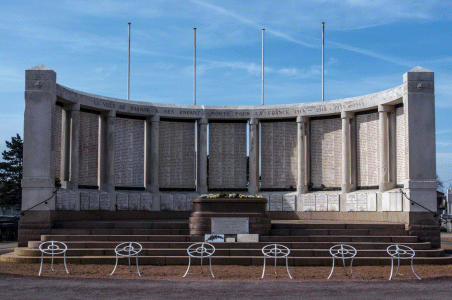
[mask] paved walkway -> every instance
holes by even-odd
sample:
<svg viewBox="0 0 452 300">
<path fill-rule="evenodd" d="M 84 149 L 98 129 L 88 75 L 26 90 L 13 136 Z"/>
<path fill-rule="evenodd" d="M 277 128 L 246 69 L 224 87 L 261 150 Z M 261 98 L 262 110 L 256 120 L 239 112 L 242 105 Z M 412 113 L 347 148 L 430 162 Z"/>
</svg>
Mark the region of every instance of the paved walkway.
<svg viewBox="0 0 452 300">
<path fill-rule="evenodd" d="M 125 299 L 195 299 L 199 300 L 206 299 L 322 299 L 370 299 L 374 300 L 383 299 L 450 299 L 451 293 L 451 278 L 444 278 L 432 280 L 388 281 L 377 282 L 365 281 L 360 282 L 354 281 L 239 281 L 226 282 L 177 280 L 179 281 L 162 281 L 135 279 L 122 280 L 118 279 L 77 279 L 34 277 L 24 277 L 0 274 L 0 287 L 2 299 Z"/>
</svg>

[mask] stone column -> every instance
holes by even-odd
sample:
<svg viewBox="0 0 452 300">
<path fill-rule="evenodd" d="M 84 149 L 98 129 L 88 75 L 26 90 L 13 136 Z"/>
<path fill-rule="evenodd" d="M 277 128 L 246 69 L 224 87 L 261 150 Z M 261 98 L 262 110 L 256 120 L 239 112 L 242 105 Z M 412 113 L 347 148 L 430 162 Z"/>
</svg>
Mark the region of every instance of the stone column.
<svg viewBox="0 0 452 300">
<path fill-rule="evenodd" d="M 32 210 L 25 212 L 21 219 L 19 228 L 18 245 L 21 247 L 27 246 L 28 240 L 39 240 L 41 234 L 50 234 L 53 213 L 51 212 L 55 210 L 55 197 L 46 203 L 38 204 L 52 196 L 55 187 L 53 175 L 52 164 L 51 136 L 52 130 L 52 114 L 55 108 L 56 98 L 56 73 L 43 65 L 39 65 L 25 71 L 25 100 L 24 123 L 23 170 L 23 178 L 21 183 L 22 189 L 22 210 L 26 210 L 36 205 Z"/>
<path fill-rule="evenodd" d="M 99 139 L 100 143 L 99 160 L 99 189 L 110 193 L 114 193 L 115 189 L 115 184 L 114 167 L 115 163 L 114 156 L 114 151 L 115 121 L 116 111 L 107 111 L 109 112 L 102 113 L 100 117 L 100 128 L 99 130 L 100 134 Z"/>
<path fill-rule="evenodd" d="M 201 194 L 207 193 L 207 134 L 207 127 L 208 123 L 207 119 L 203 118 L 198 120 L 198 128 L 197 159 L 197 192 Z"/>
<path fill-rule="evenodd" d="M 353 188 L 352 179 L 352 168 L 351 170 L 352 162 L 352 150 L 351 127 L 351 121 L 355 115 L 351 112 L 341 111 L 342 125 L 342 183 L 341 190 L 343 194 L 351 192 Z"/>
<path fill-rule="evenodd" d="M 249 124 L 249 128 L 250 132 L 249 139 L 249 185 L 248 192 L 252 195 L 256 195 L 259 191 L 259 120 L 255 118 L 251 118 Z"/>
<path fill-rule="evenodd" d="M 305 151 L 306 145 L 306 123 L 307 121 L 305 117 L 299 116 L 297 118 L 297 158 L 298 162 L 297 169 L 297 192 L 298 196 L 307 192 L 306 171 L 306 165 L 307 167 L 306 160 L 307 160 L 306 155 L 307 152 Z"/>
<path fill-rule="evenodd" d="M 407 119 L 407 128 L 408 148 L 406 162 L 406 178 L 404 182 L 405 189 L 409 197 L 414 201 L 433 211 L 437 210 L 436 197 L 436 156 L 435 133 L 435 107 L 434 84 L 434 73 L 421 67 L 417 67 L 404 74 L 403 94 L 404 114 Z M 417 204 L 404 207 L 404 211 L 409 211 L 409 234 L 419 236 L 420 241 L 432 243 L 432 247 L 440 247 L 440 233 L 437 218 Z"/>
<path fill-rule="evenodd" d="M 379 105 L 378 108 L 379 115 L 379 119 L 380 157 L 380 165 L 379 188 L 379 192 L 384 192 L 391 188 L 391 184 L 389 180 L 390 176 L 389 177 L 391 167 L 390 166 L 389 156 L 390 150 L 389 128 L 388 125 L 388 113 L 394 110 L 394 106 Z"/>
<path fill-rule="evenodd" d="M 71 131 L 70 142 L 70 160 L 69 183 L 69 188 L 73 190 L 77 190 L 79 181 L 79 140 L 80 118 L 80 104 L 77 103 L 72 105 L 69 109 L 71 114 L 71 126 L 70 133 Z"/>
<path fill-rule="evenodd" d="M 146 119 L 145 124 L 145 130 L 144 134 L 145 138 L 144 145 L 145 146 L 144 153 L 145 151 L 144 158 L 144 166 L 145 168 L 144 172 L 145 174 L 144 179 L 144 183 L 146 191 L 152 191 L 152 163 L 151 159 L 152 155 L 151 145 L 152 127 L 152 121 L 151 117 Z"/>
<path fill-rule="evenodd" d="M 62 134 L 61 157 L 61 176 L 62 174 L 61 182 L 63 188 L 67 188 L 69 179 L 70 161 L 70 137 L 71 119 L 69 107 L 71 105 L 65 104 L 63 109 L 62 118 Z"/>
<path fill-rule="evenodd" d="M 160 116 L 156 115 L 150 118 L 151 123 L 150 128 L 150 186 L 145 188 L 154 193 L 159 193 L 159 128 Z M 146 170 L 148 170 L 148 167 L 146 163 Z M 147 182 L 147 175 L 146 180 Z"/>
</svg>

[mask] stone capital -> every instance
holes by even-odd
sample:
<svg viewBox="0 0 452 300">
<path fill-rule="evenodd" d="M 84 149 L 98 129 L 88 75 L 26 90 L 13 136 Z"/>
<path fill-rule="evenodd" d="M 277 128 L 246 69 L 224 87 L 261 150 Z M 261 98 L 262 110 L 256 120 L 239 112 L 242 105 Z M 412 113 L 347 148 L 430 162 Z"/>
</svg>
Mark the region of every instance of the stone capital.
<svg viewBox="0 0 452 300">
<path fill-rule="evenodd" d="M 384 105 L 378 105 L 378 112 L 390 112 L 394 111 L 394 106 Z"/>
<path fill-rule="evenodd" d="M 303 116 L 298 116 L 296 120 L 298 124 L 299 123 L 305 123 L 307 122 L 307 118 Z"/>
<path fill-rule="evenodd" d="M 259 119 L 255 118 L 251 118 L 249 121 L 249 124 L 252 125 L 258 125 L 259 123 Z"/>
<path fill-rule="evenodd" d="M 160 120 L 160 116 L 156 115 L 152 115 L 154 116 L 149 117 L 149 120 L 152 122 L 159 122 Z"/>
<path fill-rule="evenodd" d="M 205 118 L 200 118 L 202 119 L 198 119 L 198 124 L 200 125 L 204 125 L 208 124 L 208 120 Z"/>
<path fill-rule="evenodd" d="M 346 111 L 342 111 L 341 114 L 341 118 L 344 119 L 350 119 L 354 118 L 354 113 L 352 112 Z"/>
</svg>

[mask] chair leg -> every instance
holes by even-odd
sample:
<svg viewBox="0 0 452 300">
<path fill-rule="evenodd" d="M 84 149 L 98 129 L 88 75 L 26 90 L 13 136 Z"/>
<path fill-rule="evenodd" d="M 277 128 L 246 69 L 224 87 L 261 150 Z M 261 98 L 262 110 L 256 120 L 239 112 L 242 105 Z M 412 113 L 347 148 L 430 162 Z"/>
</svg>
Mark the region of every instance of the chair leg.
<svg viewBox="0 0 452 300">
<path fill-rule="evenodd" d="M 41 259 L 41 263 L 39 272 L 38 276 L 40 276 L 42 271 L 43 263 L 43 254 L 42 252 Z"/>
<path fill-rule="evenodd" d="M 413 257 L 411 260 L 411 265 L 413 272 L 418 279 L 421 280 L 421 279 L 417 274 L 414 269 L 413 262 Z"/>
<path fill-rule="evenodd" d="M 209 262 L 211 274 L 214 279 L 214 275 L 212 269 L 211 261 L 211 257 L 209 255 Z"/>
<path fill-rule="evenodd" d="M 397 270 L 395 274 L 396 277 L 399 273 L 400 265 L 400 259 L 398 256 L 398 265 Z M 400 275 L 402 275 L 401 273 Z"/>
<path fill-rule="evenodd" d="M 138 275 L 141 276 L 139 269 L 138 259 L 138 255 L 137 253 L 136 259 L 136 263 Z"/>
<path fill-rule="evenodd" d="M 288 274 L 290 278 L 291 280 L 292 278 L 292 277 L 289 271 L 288 264 L 288 258 L 286 255 L 286 266 Z"/>
<path fill-rule="evenodd" d="M 342 257 L 344 272 L 345 270 L 345 275 L 347 276 L 348 275 L 346 269 L 345 259 L 343 258 Z"/>
<path fill-rule="evenodd" d="M 355 278 L 353 273 L 352 266 L 353 262 L 353 258 L 352 257 L 350 266 L 352 278 Z"/>
<path fill-rule="evenodd" d="M 186 272 L 183 277 L 185 277 L 188 273 L 191 263 L 191 258 L 189 255 L 189 264 L 187 269 Z"/>
<path fill-rule="evenodd" d="M 117 267 L 118 263 L 118 257 L 116 254 L 116 263 L 114 269 L 110 275 L 110 276 L 113 275 L 113 274 L 115 271 Z"/>
<path fill-rule="evenodd" d="M 262 276 L 261 278 L 263 278 L 265 273 L 266 263 L 266 257 L 264 257 L 264 262 Z"/>
<path fill-rule="evenodd" d="M 335 260 L 333 256 L 333 260 L 332 269 L 328 278 L 329 280 L 332 275 L 334 270 L 335 263 Z"/>
<path fill-rule="evenodd" d="M 393 273 L 393 259 L 391 256 L 391 271 L 390 275 L 389 280 L 391 280 Z"/>
<path fill-rule="evenodd" d="M 67 273 L 69 274 L 69 272 L 67 268 L 66 260 L 66 256 L 64 252 L 64 265 Z"/>
</svg>

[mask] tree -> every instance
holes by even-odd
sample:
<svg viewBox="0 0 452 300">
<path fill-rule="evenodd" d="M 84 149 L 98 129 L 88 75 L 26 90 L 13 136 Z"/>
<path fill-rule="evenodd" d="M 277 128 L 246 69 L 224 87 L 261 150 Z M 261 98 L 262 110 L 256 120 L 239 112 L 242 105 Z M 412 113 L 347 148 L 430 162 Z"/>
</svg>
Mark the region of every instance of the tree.
<svg viewBox="0 0 452 300">
<path fill-rule="evenodd" d="M 0 204 L 5 205 L 20 205 L 21 203 L 22 192 L 21 185 L 23 162 L 23 141 L 18 133 L 16 137 L 12 137 L 10 141 L 5 141 L 8 149 L 2 152 L 2 157 L 4 161 L 0 163 Z"/>
</svg>

